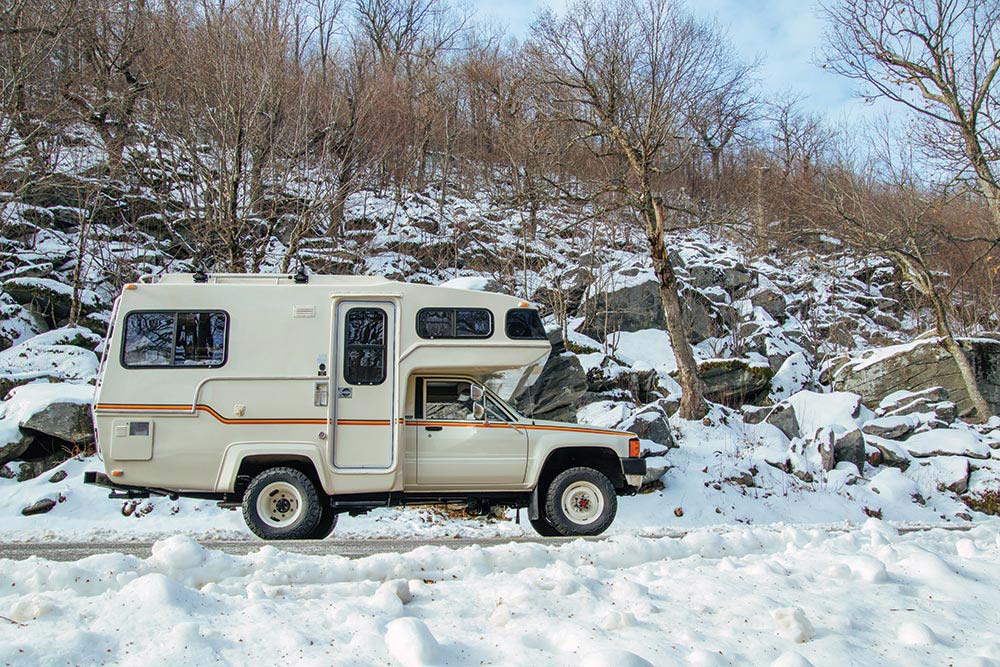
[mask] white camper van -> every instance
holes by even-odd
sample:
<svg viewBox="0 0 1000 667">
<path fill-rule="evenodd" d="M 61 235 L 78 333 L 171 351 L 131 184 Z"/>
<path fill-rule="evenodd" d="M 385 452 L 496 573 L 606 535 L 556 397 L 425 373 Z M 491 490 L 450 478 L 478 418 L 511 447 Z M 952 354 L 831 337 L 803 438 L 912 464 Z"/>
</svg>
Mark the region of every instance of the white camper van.
<svg viewBox="0 0 1000 667">
<path fill-rule="evenodd" d="M 94 407 L 98 446 L 107 474 L 87 473 L 87 482 L 111 488 L 112 498 L 140 498 L 155 495 L 217 499 L 222 507 L 241 507 L 249 528 L 263 539 L 322 538 L 331 533 L 339 513 L 362 513 L 378 507 L 442 503 L 526 508 L 531 523 L 542 535 L 590 535 L 602 533 L 615 517 L 618 495 L 634 493 L 646 469 L 635 435 L 582 425 L 535 420 L 514 410 L 503 398 L 537 379 L 551 349 L 537 311 L 511 296 L 396 282 L 377 277 L 298 275 L 174 274 L 126 286 L 115 307 Z"/>
</svg>

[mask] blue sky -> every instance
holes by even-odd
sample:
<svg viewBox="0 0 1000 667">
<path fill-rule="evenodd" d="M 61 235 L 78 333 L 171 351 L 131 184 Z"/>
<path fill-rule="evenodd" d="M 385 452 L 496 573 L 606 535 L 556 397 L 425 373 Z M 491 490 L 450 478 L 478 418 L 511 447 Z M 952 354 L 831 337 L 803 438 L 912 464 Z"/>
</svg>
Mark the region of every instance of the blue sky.
<svg viewBox="0 0 1000 667">
<path fill-rule="evenodd" d="M 813 0 L 688 0 L 687 6 L 697 17 L 715 21 L 729 36 L 740 55 L 748 61 L 760 57 L 759 79 L 765 94 L 775 95 L 788 91 L 804 96 L 803 103 L 806 108 L 823 113 L 834 123 L 856 120 L 874 113 L 853 95 L 854 84 L 813 64 L 823 40 L 823 23 L 818 14 L 818 8 Z M 564 0 L 495 0 L 474 3 L 481 18 L 491 17 L 509 26 L 512 33 L 524 38 L 534 17 L 542 7 L 550 6 L 558 11 L 567 4 Z"/>
</svg>

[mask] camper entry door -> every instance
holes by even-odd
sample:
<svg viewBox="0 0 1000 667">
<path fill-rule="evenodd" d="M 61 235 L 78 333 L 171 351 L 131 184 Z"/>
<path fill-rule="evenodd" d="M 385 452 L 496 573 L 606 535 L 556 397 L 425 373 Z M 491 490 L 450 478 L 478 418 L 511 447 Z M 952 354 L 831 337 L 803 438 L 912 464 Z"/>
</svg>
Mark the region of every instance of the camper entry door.
<svg viewBox="0 0 1000 667">
<path fill-rule="evenodd" d="M 331 369 L 331 419 L 333 423 L 333 463 L 336 468 L 352 468 L 384 470 L 394 465 L 395 411 L 395 304 L 383 301 L 340 301 L 336 304 L 334 342 L 336 359 L 335 368 Z"/>
</svg>

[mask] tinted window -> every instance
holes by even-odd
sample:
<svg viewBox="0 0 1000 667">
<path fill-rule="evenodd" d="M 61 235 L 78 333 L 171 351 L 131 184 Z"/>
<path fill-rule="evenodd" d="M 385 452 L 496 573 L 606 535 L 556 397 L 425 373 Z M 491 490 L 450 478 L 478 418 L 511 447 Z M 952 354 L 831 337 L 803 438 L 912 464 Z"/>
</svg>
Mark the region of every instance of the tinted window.
<svg viewBox="0 0 1000 667">
<path fill-rule="evenodd" d="M 416 327 L 418 337 L 430 339 L 455 338 L 489 338 L 493 332 L 493 324 L 492 315 L 489 310 L 477 308 L 426 308 L 418 311 Z"/>
<path fill-rule="evenodd" d="M 351 308 L 346 315 L 346 326 L 344 372 L 345 381 L 354 385 L 379 385 L 386 379 L 386 327 L 387 319 L 385 311 L 375 308 Z"/>
<path fill-rule="evenodd" d="M 506 334 L 511 339 L 546 340 L 547 336 L 538 311 L 533 309 L 512 309 L 507 312 L 505 328 Z"/>
<path fill-rule="evenodd" d="M 419 336 L 423 338 L 447 338 L 452 336 L 454 312 L 450 309 L 423 309 L 418 313 L 417 320 L 417 331 Z"/>
<path fill-rule="evenodd" d="M 219 311 L 205 312 L 134 312 L 126 315 L 122 362 L 125 367 L 218 367 L 226 362 L 226 339 L 228 320 L 226 313 Z"/>
</svg>

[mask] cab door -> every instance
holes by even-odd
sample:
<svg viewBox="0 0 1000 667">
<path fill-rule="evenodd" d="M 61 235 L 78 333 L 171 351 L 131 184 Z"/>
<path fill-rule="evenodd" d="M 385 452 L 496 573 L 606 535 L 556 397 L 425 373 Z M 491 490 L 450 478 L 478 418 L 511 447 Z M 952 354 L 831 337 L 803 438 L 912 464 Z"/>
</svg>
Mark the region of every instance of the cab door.
<svg viewBox="0 0 1000 667">
<path fill-rule="evenodd" d="M 462 488 L 518 485 L 523 483 L 526 469 L 528 440 L 526 430 L 520 427 L 485 395 L 478 403 L 473 397 L 473 382 L 457 379 L 419 378 L 416 383 L 417 392 L 415 428 L 417 479 L 418 486 Z"/>
<path fill-rule="evenodd" d="M 383 301 L 341 301 L 336 304 L 334 341 L 336 362 L 332 370 L 331 408 L 333 463 L 336 468 L 351 468 L 383 470 L 394 466 L 396 408 L 395 393 L 395 304 Z"/>
</svg>

